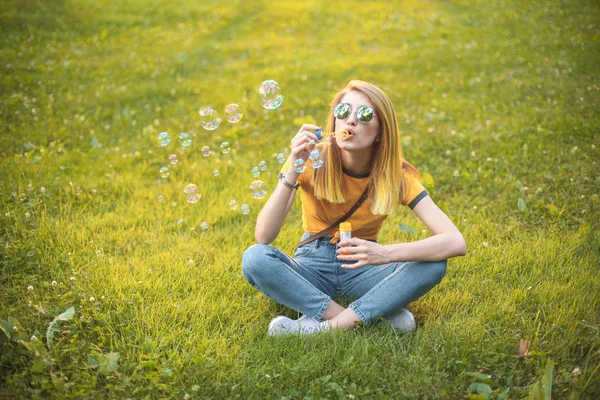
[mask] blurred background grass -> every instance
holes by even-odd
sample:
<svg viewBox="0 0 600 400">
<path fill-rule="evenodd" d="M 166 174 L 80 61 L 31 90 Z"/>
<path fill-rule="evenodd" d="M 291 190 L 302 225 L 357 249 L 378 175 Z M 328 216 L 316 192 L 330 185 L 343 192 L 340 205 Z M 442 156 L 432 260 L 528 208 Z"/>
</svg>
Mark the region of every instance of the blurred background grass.
<svg viewBox="0 0 600 400">
<path fill-rule="evenodd" d="M 599 393 L 598 201 L 599 7 L 595 2 L 513 1 L 343 2 L 176 2 L 146 1 L 0 2 L 0 105 L 4 132 L 0 137 L 1 319 L 17 318 L 24 333 L 42 338 L 50 320 L 72 305 L 78 311 L 47 356 L 54 361 L 40 369 L 24 345 L 0 337 L 1 390 L 8 396 L 118 397 L 279 398 L 453 398 L 477 394 L 489 398 L 520 398 L 530 393 L 550 360 L 555 363 L 553 392 L 557 398 L 595 398 Z M 438 288 L 411 306 L 422 328 L 405 336 L 375 327 L 313 338 L 266 339 L 267 322 L 276 314 L 296 315 L 255 292 L 240 275 L 241 254 L 253 241 L 254 220 L 264 201 L 250 197 L 251 168 L 264 159 L 269 167 L 257 178 L 274 188 L 279 167 L 274 155 L 288 152 L 289 141 L 304 121 L 325 122 L 331 96 L 350 79 L 370 80 L 386 91 L 396 107 L 405 155 L 424 175 L 433 199 L 450 215 L 468 240 L 469 256 L 451 261 L 446 279 Z M 404 209 L 390 217 L 379 239 L 384 243 L 425 238 L 424 227 Z M 245 117 L 236 125 L 223 122 L 215 132 L 202 129 L 197 109 L 208 104 L 221 111 L 228 103 L 240 103 Z M 275 245 L 290 253 L 301 234 L 300 209 L 297 201 Z M 285 99 L 279 110 L 264 110 L 260 104 L 258 85 L 268 78 L 280 83 Z M 106 372 L 90 366 L 89 354 L 120 353 L 119 368 Z M 183 186 L 197 183 L 203 198 L 196 204 L 185 203 Z M 170 154 L 180 157 L 168 180 L 158 177 Z M 532 341 L 530 355 L 520 358 L 515 349 L 521 339 Z M 231 198 L 251 206 L 250 215 L 228 209 Z M 184 149 L 175 139 L 181 131 L 193 134 L 193 145 Z M 166 149 L 158 145 L 157 134 L 167 130 L 173 142 Z M 218 145 L 227 140 L 233 152 L 221 155 Z M 199 150 L 206 145 L 215 153 L 206 159 Z M 208 232 L 200 230 L 201 221 L 209 222 Z"/>
</svg>

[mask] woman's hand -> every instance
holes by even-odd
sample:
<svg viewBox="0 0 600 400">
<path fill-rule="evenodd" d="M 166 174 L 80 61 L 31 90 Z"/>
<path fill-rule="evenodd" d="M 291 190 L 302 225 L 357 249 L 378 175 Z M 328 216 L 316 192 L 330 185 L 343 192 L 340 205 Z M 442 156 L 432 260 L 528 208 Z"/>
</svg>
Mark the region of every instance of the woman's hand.
<svg viewBox="0 0 600 400">
<path fill-rule="evenodd" d="M 304 124 L 297 133 L 291 141 L 291 155 L 293 158 L 293 160 L 300 159 L 306 161 L 311 151 L 319 141 L 318 137 L 312 132 L 319 128 L 318 126 L 310 124 Z"/>
<path fill-rule="evenodd" d="M 355 269 L 368 265 L 379 265 L 389 263 L 387 252 L 384 246 L 378 243 L 357 238 L 348 239 L 338 242 L 337 258 L 342 261 L 352 261 L 357 260 L 357 262 L 352 264 L 342 264 L 342 268 Z"/>
</svg>

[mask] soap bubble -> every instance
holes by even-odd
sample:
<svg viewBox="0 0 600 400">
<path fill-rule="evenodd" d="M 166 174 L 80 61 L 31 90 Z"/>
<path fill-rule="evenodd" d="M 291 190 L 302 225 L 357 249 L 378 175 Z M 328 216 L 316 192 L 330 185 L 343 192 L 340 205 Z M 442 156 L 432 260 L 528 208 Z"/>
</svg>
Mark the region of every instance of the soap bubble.
<svg viewBox="0 0 600 400">
<path fill-rule="evenodd" d="M 209 146 L 203 146 L 202 149 L 202 155 L 205 157 L 209 157 L 211 155 L 211 151 Z"/>
<path fill-rule="evenodd" d="M 169 168 L 165 166 L 166 167 L 161 167 L 159 173 L 160 171 L 160 177 L 164 179 L 169 177 L 170 175 Z"/>
<path fill-rule="evenodd" d="M 169 156 L 169 160 L 170 164 L 174 165 L 178 163 L 178 158 L 176 154 L 173 154 Z"/>
<path fill-rule="evenodd" d="M 157 197 L 159 202 L 162 202 L 163 200 L 163 196 L 160 195 Z"/>
<path fill-rule="evenodd" d="M 241 107 L 237 104 L 230 104 L 225 107 L 225 111 L 228 121 L 232 123 L 236 123 L 240 121 L 241 120 L 243 115 Z"/>
<path fill-rule="evenodd" d="M 200 108 L 199 113 L 201 117 L 201 124 L 204 129 L 212 131 L 218 128 L 221 122 L 221 118 L 216 110 L 209 106 L 204 106 Z"/>
<path fill-rule="evenodd" d="M 201 197 L 201 195 L 197 186 L 197 185 L 193 184 L 189 184 L 184 188 L 184 192 L 186 199 L 186 201 L 190 203 L 197 203 Z"/>
<path fill-rule="evenodd" d="M 305 171 L 306 169 L 305 165 L 305 161 L 301 159 L 296 159 L 294 162 L 294 167 L 296 167 L 296 171 L 297 173 L 301 173 Z"/>
<path fill-rule="evenodd" d="M 286 156 L 282 153 L 278 153 L 276 157 L 279 164 L 283 164 L 286 160 Z"/>
<path fill-rule="evenodd" d="M 191 145 L 192 143 L 192 138 L 190 134 L 185 132 L 181 132 L 179 136 L 179 141 L 182 146 L 187 147 Z"/>
<path fill-rule="evenodd" d="M 259 90 L 262 100 L 262 106 L 267 109 L 276 109 L 282 104 L 284 97 L 281 93 L 281 89 L 279 85 L 276 81 L 272 80 L 266 80 L 260 85 Z"/>
<path fill-rule="evenodd" d="M 171 142 L 169 135 L 167 132 L 161 132 L 158 136 L 158 138 L 160 146 L 164 147 L 168 146 Z"/>
<path fill-rule="evenodd" d="M 251 210 L 249 205 L 247 204 L 243 204 L 241 207 L 241 211 L 243 215 L 245 215 L 249 214 Z"/>
<path fill-rule="evenodd" d="M 215 177 L 219 176 L 219 172 L 216 168 L 214 171 L 213 169 L 213 174 Z"/>
<path fill-rule="evenodd" d="M 208 222 L 204 221 L 200 224 L 200 227 L 203 232 L 204 231 L 208 230 L 209 226 Z"/>
<path fill-rule="evenodd" d="M 258 167 L 254 166 L 251 171 L 253 177 L 257 177 L 260 176 L 260 171 Z"/>
<path fill-rule="evenodd" d="M 264 161 L 260 161 L 259 166 L 260 170 L 264 171 L 265 170 L 267 169 L 267 163 Z"/>
<path fill-rule="evenodd" d="M 231 150 L 231 147 L 229 143 L 227 142 L 222 142 L 220 145 L 221 152 L 224 154 L 228 154 Z"/>
<path fill-rule="evenodd" d="M 309 155 L 309 159 L 313 161 L 314 161 L 320 158 L 320 154 L 319 150 L 315 149 L 316 150 L 311 151 Z"/>
<path fill-rule="evenodd" d="M 320 168 L 324 163 L 322 159 L 319 159 L 313 162 L 313 168 L 316 169 Z"/>
<path fill-rule="evenodd" d="M 185 196 L 188 203 L 197 203 L 201 197 L 201 195 L 196 185 L 194 184 L 188 184 L 184 189 Z"/>
<path fill-rule="evenodd" d="M 232 210 L 236 210 L 238 208 L 237 201 L 235 200 L 230 200 L 229 205 L 230 209 Z"/>
<path fill-rule="evenodd" d="M 183 218 L 181 220 L 180 218 L 177 222 L 177 224 L 183 224 L 185 222 Z"/>
<path fill-rule="evenodd" d="M 256 180 L 251 183 L 249 187 L 252 197 L 256 199 L 262 199 L 266 196 L 267 192 L 266 186 L 265 186 L 264 182 L 260 181 L 261 180 Z"/>
</svg>

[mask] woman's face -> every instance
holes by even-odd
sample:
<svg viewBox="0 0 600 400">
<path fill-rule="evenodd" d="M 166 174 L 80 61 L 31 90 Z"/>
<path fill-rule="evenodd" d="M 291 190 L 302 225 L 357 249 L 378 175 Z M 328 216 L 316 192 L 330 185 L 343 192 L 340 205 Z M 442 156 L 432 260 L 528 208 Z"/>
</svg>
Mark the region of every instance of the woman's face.
<svg viewBox="0 0 600 400">
<path fill-rule="evenodd" d="M 345 119 L 336 118 L 335 123 L 335 132 L 339 132 L 346 129 L 350 134 L 346 141 L 336 137 L 336 142 L 338 146 L 342 151 L 355 152 L 363 152 L 371 149 L 375 141 L 379 141 L 380 129 L 379 117 L 375 114 L 372 119 L 366 123 L 359 122 L 357 118 L 357 111 L 360 107 L 365 105 L 375 109 L 367 96 L 361 92 L 353 90 L 347 93 L 341 98 L 340 103 L 347 103 L 350 107 L 350 115 Z"/>
</svg>

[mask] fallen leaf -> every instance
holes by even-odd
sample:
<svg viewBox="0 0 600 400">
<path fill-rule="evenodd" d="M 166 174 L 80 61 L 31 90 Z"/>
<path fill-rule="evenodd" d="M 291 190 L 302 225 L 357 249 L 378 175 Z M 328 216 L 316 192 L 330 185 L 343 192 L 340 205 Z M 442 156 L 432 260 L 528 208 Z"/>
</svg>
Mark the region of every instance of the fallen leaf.
<svg viewBox="0 0 600 400">
<path fill-rule="evenodd" d="M 519 357 L 526 357 L 530 355 L 529 349 L 531 344 L 532 343 L 528 340 L 521 339 L 517 348 L 517 353 Z"/>
</svg>

